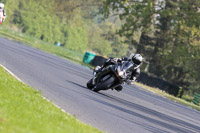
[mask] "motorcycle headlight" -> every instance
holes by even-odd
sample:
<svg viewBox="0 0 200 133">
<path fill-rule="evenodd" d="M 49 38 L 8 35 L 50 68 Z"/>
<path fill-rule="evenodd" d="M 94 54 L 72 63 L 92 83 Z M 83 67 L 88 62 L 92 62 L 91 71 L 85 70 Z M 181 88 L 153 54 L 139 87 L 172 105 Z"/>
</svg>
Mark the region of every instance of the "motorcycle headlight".
<svg viewBox="0 0 200 133">
<path fill-rule="evenodd" d="M 122 71 L 118 72 L 119 77 L 120 76 L 123 76 L 125 74 L 123 73 L 125 72 Z"/>
</svg>

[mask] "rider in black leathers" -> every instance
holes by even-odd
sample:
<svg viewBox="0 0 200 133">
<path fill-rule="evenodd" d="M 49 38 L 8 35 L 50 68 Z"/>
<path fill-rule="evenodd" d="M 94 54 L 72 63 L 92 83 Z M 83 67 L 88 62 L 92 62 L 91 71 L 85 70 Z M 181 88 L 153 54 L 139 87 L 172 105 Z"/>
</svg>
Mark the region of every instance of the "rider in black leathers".
<svg viewBox="0 0 200 133">
<path fill-rule="evenodd" d="M 94 71 L 96 74 L 102 70 L 104 68 L 110 65 L 114 64 L 118 62 L 126 61 L 130 61 L 134 64 L 134 68 L 130 71 L 132 71 L 131 76 L 128 82 L 129 84 L 133 84 L 134 82 L 140 74 L 140 64 L 141 64 L 143 59 L 141 55 L 139 54 L 135 54 L 130 58 L 125 57 L 121 58 L 110 58 L 106 61 L 102 67 L 97 66 Z M 118 91 L 120 91 L 124 88 L 120 85 L 114 88 Z"/>
</svg>

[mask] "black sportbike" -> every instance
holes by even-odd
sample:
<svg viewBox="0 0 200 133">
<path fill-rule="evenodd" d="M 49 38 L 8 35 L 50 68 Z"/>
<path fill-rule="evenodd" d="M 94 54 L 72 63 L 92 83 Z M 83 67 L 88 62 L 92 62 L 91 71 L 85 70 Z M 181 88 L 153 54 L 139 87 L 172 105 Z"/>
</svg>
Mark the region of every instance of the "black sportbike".
<svg viewBox="0 0 200 133">
<path fill-rule="evenodd" d="M 117 63 L 113 65 L 110 65 L 104 68 L 99 72 L 96 74 L 94 70 L 93 74 L 93 78 L 88 81 L 87 83 L 87 87 L 92 90 L 96 92 L 103 90 L 114 89 L 120 85 L 128 82 L 131 76 L 131 72 L 134 67 L 134 64 L 130 61 L 122 61 L 124 62 Z"/>
</svg>

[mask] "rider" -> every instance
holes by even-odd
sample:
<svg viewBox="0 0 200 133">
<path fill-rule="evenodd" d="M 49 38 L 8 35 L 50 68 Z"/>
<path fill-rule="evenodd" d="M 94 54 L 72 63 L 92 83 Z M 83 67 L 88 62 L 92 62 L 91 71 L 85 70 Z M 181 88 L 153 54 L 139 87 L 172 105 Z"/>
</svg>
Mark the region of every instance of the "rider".
<svg viewBox="0 0 200 133">
<path fill-rule="evenodd" d="M 4 4 L 2 3 L 0 3 L 0 13 L 4 14 L 3 15 L 3 19 L 2 22 L 5 20 L 6 16 L 6 12 L 4 8 Z"/>
<path fill-rule="evenodd" d="M 132 73 L 128 83 L 131 84 L 135 83 L 134 82 L 140 74 L 140 66 L 142 62 L 143 58 L 140 54 L 134 54 L 133 56 L 129 58 L 125 57 L 121 58 L 110 58 L 106 61 L 102 67 L 98 66 L 95 68 L 94 72 L 97 73 L 99 72 L 104 68 L 110 65 L 114 64 L 118 62 L 126 61 L 130 61 L 134 64 L 134 68 L 132 69 Z M 118 86 L 115 89 L 118 91 L 120 91 L 124 88 L 121 86 L 122 85 Z"/>
</svg>

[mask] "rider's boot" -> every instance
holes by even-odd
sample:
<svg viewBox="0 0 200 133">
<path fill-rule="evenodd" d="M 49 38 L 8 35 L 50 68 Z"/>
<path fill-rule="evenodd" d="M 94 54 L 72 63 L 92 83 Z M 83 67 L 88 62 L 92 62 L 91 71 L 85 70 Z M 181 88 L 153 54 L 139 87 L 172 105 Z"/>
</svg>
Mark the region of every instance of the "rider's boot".
<svg viewBox="0 0 200 133">
<path fill-rule="evenodd" d="M 124 88 L 120 85 L 114 88 L 114 89 L 118 91 L 118 92 L 122 90 Z"/>
</svg>

